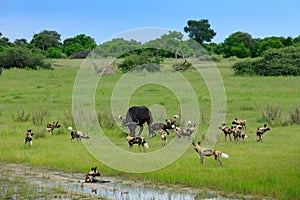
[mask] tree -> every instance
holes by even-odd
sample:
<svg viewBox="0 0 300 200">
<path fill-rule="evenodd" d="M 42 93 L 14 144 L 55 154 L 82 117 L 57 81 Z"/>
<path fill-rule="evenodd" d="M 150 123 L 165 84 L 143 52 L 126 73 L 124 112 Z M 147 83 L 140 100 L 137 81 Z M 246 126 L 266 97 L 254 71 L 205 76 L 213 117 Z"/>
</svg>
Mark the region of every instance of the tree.
<svg viewBox="0 0 300 200">
<path fill-rule="evenodd" d="M 26 46 L 28 44 L 26 39 L 22 38 L 20 39 L 15 39 L 14 44 L 17 46 Z"/>
<path fill-rule="evenodd" d="M 9 44 L 9 39 L 5 37 L 3 37 L 1 31 L 0 34 L 0 46 L 9 46 L 10 42 Z"/>
<path fill-rule="evenodd" d="M 97 45 L 94 39 L 91 37 L 84 34 L 79 34 L 72 38 L 68 38 L 63 41 L 63 46 L 65 47 L 75 44 L 79 44 L 83 47 L 85 48 L 83 49 L 90 49 L 90 50 L 94 49 Z"/>
<path fill-rule="evenodd" d="M 212 38 L 216 35 L 216 32 L 210 28 L 210 25 L 207 19 L 203 19 L 199 21 L 194 20 L 190 20 L 187 22 L 187 26 L 184 27 L 184 31 L 187 33 L 190 38 L 195 40 L 196 41 L 201 45 L 206 41 L 206 42 L 210 42 Z"/>
<path fill-rule="evenodd" d="M 194 51 L 190 45 L 189 42 L 191 41 L 183 41 L 183 36 L 185 36 L 181 33 L 176 31 L 169 31 L 169 33 L 167 34 L 162 35 L 161 37 L 154 40 L 149 41 L 143 45 L 148 48 L 154 48 L 158 50 L 164 50 L 170 54 L 170 55 L 175 53 L 177 52 L 185 55 L 181 55 L 182 57 L 187 56 L 194 55 L 195 52 Z"/>
<path fill-rule="evenodd" d="M 129 40 L 131 41 L 126 40 L 123 38 L 116 38 L 109 41 L 105 42 L 98 46 L 97 47 L 95 50 L 95 52 L 99 55 L 103 57 L 110 57 L 108 56 L 114 57 L 118 57 L 134 50 L 142 48 L 142 44 L 141 43 L 134 40 Z"/>
<path fill-rule="evenodd" d="M 267 37 L 262 40 L 259 44 L 258 55 L 261 56 L 263 55 L 263 52 L 269 49 L 274 48 L 283 48 L 284 46 L 283 44 L 284 38 L 280 37 L 272 36 L 274 37 Z"/>
<path fill-rule="evenodd" d="M 249 49 L 253 48 L 254 44 L 252 37 L 250 34 L 242 32 L 236 32 L 232 34 L 227 38 L 225 39 L 223 43 L 220 44 L 220 49 L 217 50 L 225 56 L 223 57 L 229 58 L 227 57 L 235 56 L 239 58 L 243 58 L 248 57 L 251 55 L 251 50 Z"/>
<path fill-rule="evenodd" d="M 297 44 L 295 45 L 300 44 L 300 35 L 299 35 L 293 39 L 294 44 Z"/>
<path fill-rule="evenodd" d="M 31 41 L 31 42 L 33 45 L 33 46 L 41 49 L 44 51 L 45 51 L 50 47 L 58 47 L 60 44 L 60 37 L 61 35 L 55 31 L 45 30 L 43 30 L 43 31 L 37 34 L 34 34 L 33 38 Z"/>
</svg>

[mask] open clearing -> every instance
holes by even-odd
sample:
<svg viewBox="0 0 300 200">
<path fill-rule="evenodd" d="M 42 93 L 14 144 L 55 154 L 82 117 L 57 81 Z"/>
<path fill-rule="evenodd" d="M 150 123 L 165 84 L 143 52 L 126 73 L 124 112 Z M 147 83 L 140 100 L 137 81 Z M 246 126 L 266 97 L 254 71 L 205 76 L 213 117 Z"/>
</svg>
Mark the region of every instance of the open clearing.
<svg viewBox="0 0 300 200">
<path fill-rule="evenodd" d="M 263 143 L 257 143 L 255 132 L 258 127 L 262 127 L 265 121 L 259 122 L 257 120 L 268 105 L 281 108 L 281 115 L 280 120 L 284 121 L 289 119 L 290 112 L 300 105 L 300 77 L 238 77 L 234 76 L 231 68 L 223 63 L 218 64 L 224 82 L 226 93 L 226 124 L 230 125 L 232 120 L 236 117 L 247 120 L 247 128 L 245 132 L 248 136 L 246 143 L 225 142 L 222 133 L 214 148 L 220 150 L 229 155 L 229 159 L 222 159 L 223 166 L 219 167 L 213 158 L 204 158 L 204 165 L 200 165 L 198 156 L 191 146 L 178 160 L 161 170 L 147 173 L 133 174 L 117 171 L 102 164 L 91 155 L 80 142 L 70 142 L 70 134 L 66 127 L 74 126 L 71 113 L 72 103 L 72 93 L 75 77 L 82 60 L 56 60 L 59 66 L 49 71 L 41 70 L 35 71 L 15 69 L 5 70 L 0 77 L 0 161 L 7 163 L 25 163 L 32 166 L 45 167 L 55 170 L 60 170 L 70 173 L 85 173 L 91 166 L 98 166 L 99 171 L 105 176 L 113 176 L 120 177 L 124 180 L 137 180 L 149 182 L 156 184 L 167 184 L 182 185 L 198 189 L 207 188 L 208 191 L 222 191 L 222 194 L 247 196 L 249 195 L 255 198 L 294 199 L 299 198 L 300 156 L 299 152 L 300 128 L 299 124 L 284 126 L 277 124 L 269 124 L 272 130 L 263 135 Z M 121 75 L 108 75 L 102 77 L 95 95 L 97 112 L 104 118 L 105 132 L 112 142 L 123 149 L 128 150 L 128 146 L 122 130 L 110 122 L 113 118 L 110 114 L 110 98 L 116 82 L 120 79 Z M 162 105 L 168 112 L 169 118 L 178 112 L 178 104 L 174 95 L 161 87 L 153 88 L 149 85 L 138 89 L 133 95 L 130 101 L 130 105 L 145 105 L 150 106 L 154 104 Z M 210 117 L 210 97 L 204 81 L 196 74 L 192 72 L 181 73 L 189 80 L 196 93 L 201 111 L 200 122 L 195 140 L 200 140 L 203 133 L 207 130 Z M 24 136 L 28 128 L 32 128 L 35 133 L 32 147 L 24 146 Z M 45 125 L 57 120 L 61 122 L 62 127 L 54 132 L 53 136 L 45 130 Z M 148 140 L 150 147 L 149 151 L 155 151 L 161 148 L 160 137 L 153 137 Z M 174 137 L 174 133 L 170 133 L 170 140 Z M 137 147 L 134 152 L 138 153 Z"/>
</svg>

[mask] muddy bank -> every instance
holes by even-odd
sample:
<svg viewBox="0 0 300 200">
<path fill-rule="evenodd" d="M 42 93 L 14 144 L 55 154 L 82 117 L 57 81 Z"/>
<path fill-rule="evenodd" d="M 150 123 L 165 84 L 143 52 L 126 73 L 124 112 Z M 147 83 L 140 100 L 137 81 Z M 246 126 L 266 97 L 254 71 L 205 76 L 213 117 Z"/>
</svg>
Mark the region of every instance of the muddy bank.
<svg viewBox="0 0 300 200">
<path fill-rule="evenodd" d="M 82 183 L 78 182 L 84 178 L 84 174 L 74 173 L 68 173 L 41 168 L 32 167 L 22 164 L 12 164 L 0 163 L 0 180 L 1 190 L 0 196 L 4 199 L 51 199 L 55 198 L 66 199 L 143 199 L 157 199 L 161 200 L 166 199 L 183 199 L 187 200 L 191 199 L 237 199 L 236 197 L 230 198 L 219 195 L 216 192 L 198 189 L 193 189 L 188 187 L 180 188 L 176 186 L 155 185 L 143 182 L 122 180 L 115 177 L 109 177 L 103 176 L 98 178 L 99 183 Z M 101 183 L 101 180 L 110 181 L 105 183 Z"/>
</svg>

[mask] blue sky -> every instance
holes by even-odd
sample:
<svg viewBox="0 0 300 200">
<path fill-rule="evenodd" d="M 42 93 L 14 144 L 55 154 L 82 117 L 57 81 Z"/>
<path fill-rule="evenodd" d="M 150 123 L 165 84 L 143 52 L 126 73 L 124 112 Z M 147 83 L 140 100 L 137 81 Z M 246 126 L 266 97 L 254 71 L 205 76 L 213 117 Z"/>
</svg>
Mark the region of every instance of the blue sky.
<svg viewBox="0 0 300 200">
<path fill-rule="evenodd" d="M 24 38 L 30 41 L 35 33 L 39 33 L 43 30 L 54 30 L 61 34 L 62 41 L 66 38 L 73 37 L 79 34 L 83 33 L 94 38 L 98 44 L 121 32 L 139 28 L 150 27 L 159 27 L 178 31 L 184 33 L 183 28 L 187 23 L 188 20 L 192 20 L 208 19 L 211 26 L 217 33 L 213 40 L 218 43 L 221 42 L 232 33 L 239 31 L 247 32 L 256 38 L 260 38 L 272 36 L 288 36 L 295 37 L 300 35 L 300 0 L 294 0 L 221 0 L 151 0 L 146 1 L 140 0 L 125 0 L 121 1 L 111 0 L 84 0 L 86 1 L 73 0 L 1 0 L 0 23 L 0 32 L 12 42 L 16 39 Z"/>
</svg>

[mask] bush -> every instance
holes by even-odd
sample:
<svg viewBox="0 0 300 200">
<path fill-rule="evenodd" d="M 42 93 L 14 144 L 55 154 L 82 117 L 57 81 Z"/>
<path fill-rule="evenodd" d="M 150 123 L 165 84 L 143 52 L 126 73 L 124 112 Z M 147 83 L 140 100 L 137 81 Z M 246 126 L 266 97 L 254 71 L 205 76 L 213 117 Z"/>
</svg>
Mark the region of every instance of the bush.
<svg viewBox="0 0 300 200">
<path fill-rule="evenodd" d="M 143 51 L 139 52 L 135 52 L 128 54 L 120 64 L 118 64 L 118 68 L 123 72 L 127 72 L 137 67 L 137 66 L 141 66 L 142 69 L 145 69 L 149 71 L 150 72 L 159 71 L 159 64 L 162 63 L 163 59 L 161 56 L 157 56 L 156 57 L 155 52 L 149 51 Z M 156 64 L 154 65 L 148 65 L 150 64 Z"/>
<path fill-rule="evenodd" d="M 287 47 L 282 49 L 270 49 L 265 51 L 262 58 L 253 59 L 236 63 L 233 67 L 236 75 L 240 75 L 244 74 L 253 75 L 253 74 L 267 76 L 292 75 L 296 76 L 300 75 L 300 47 Z"/>
<path fill-rule="evenodd" d="M 0 67 L 7 68 L 11 68 L 15 67 L 20 68 L 25 68 L 36 69 L 40 68 L 49 69 L 51 68 L 51 64 L 44 61 L 45 57 L 41 54 L 33 53 L 29 50 L 27 48 L 21 47 L 10 47 L 5 49 L 4 48 L 3 52 L 0 52 Z"/>
<path fill-rule="evenodd" d="M 46 57 L 49 58 L 62 58 L 63 56 L 63 54 L 61 50 L 53 47 L 51 47 L 47 49 L 46 53 Z"/>
<path fill-rule="evenodd" d="M 73 53 L 70 57 L 71 59 L 82 58 L 86 58 L 89 54 L 91 51 L 92 50 L 87 49 L 77 52 Z"/>
</svg>

